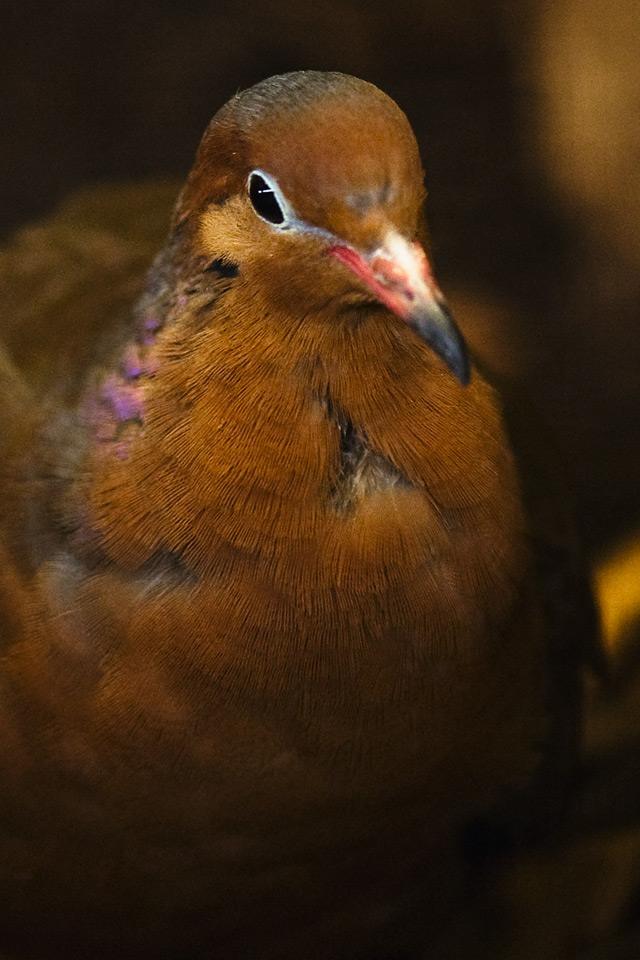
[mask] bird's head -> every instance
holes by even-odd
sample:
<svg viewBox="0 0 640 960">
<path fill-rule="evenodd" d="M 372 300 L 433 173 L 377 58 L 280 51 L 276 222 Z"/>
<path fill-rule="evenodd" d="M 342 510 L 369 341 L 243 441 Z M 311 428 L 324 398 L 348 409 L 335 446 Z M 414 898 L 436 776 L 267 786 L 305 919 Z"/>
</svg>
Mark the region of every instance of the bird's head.
<svg viewBox="0 0 640 960">
<path fill-rule="evenodd" d="M 424 194 L 423 173 L 417 144 L 406 116 L 391 99 L 371 84 L 343 74 L 305 71 L 271 78 L 236 96 L 215 116 L 202 141 L 195 164 L 178 204 L 177 223 L 187 230 L 197 257 L 234 264 L 243 277 L 273 301 L 303 318 L 322 316 L 328 322 L 361 317 L 364 310 L 383 309 L 395 315 L 431 346 L 463 384 L 470 378 L 465 344 L 446 307 L 420 240 Z"/>
</svg>

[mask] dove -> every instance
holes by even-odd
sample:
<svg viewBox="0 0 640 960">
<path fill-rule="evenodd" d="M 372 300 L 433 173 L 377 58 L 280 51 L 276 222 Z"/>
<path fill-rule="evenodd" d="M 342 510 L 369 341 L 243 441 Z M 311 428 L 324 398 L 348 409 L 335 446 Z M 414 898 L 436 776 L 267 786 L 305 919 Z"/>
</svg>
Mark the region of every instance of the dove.
<svg viewBox="0 0 640 960">
<path fill-rule="evenodd" d="M 412 955 L 436 940 L 459 880 L 461 838 L 467 825 L 535 781 L 553 725 L 547 707 L 549 647 L 544 603 L 520 481 L 497 395 L 473 364 L 434 275 L 426 238 L 423 168 L 415 137 L 401 108 L 372 84 L 343 74 L 303 71 L 270 78 L 236 95 L 212 118 L 175 207 L 167 240 L 145 276 L 145 204 L 131 205 L 128 227 L 116 241 L 111 214 L 94 210 L 83 232 L 68 223 L 45 278 L 19 246 L 10 273 L 34 309 L 3 308 L 0 389 L 2 402 L 0 542 L 0 949 L 12 958 L 56 956 L 345 960 Z M 33 241 L 50 252 L 46 232 Z"/>
</svg>

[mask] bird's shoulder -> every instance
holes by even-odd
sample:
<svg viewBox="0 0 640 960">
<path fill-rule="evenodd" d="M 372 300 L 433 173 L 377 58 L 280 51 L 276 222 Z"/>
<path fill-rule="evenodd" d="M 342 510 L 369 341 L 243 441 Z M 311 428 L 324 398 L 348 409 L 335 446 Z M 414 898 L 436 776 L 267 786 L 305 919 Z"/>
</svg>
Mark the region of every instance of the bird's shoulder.
<svg viewBox="0 0 640 960">
<path fill-rule="evenodd" d="M 168 181 L 88 187 L 71 196 L 52 216 L 38 224 L 25 226 L 0 249 L 0 343 L 4 357 L 37 398 L 53 395 L 67 401 L 77 395 L 88 367 L 108 356 L 123 335 L 129 321 L 132 305 L 142 292 L 147 269 L 166 232 L 171 208 L 176 192 L 176 185 Z M 0 367 L 0 385 L 6 382 L 6 372 Z"/>
</svg>

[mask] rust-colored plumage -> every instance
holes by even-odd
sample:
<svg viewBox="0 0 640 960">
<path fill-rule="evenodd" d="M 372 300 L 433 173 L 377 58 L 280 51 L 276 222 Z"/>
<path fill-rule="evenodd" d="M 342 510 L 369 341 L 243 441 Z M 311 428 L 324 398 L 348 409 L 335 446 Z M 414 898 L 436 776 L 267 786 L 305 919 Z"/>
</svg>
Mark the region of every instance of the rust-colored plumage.
<svg viewBox="0 0 640 960">
<path fill-rule="evenodd" d="M 118 309 L 100 330 L 91 316 L 66 334 L 83 345 L 63 376 L 11 352 L 12 330 L 0 382 L 4 411 L 0 615 L 4 636 L 0 683 L 0 948 L 25 956 L 59 955 L 350 960 L 362 956 L 389 956 L 401 940 L 433 940 L 447 867 L 463 825 L 532 777 L 545 735 L 545 634 L 515 470 L 493 391 L 476 372 L 469 378 L 464 348 L 421 249 L 422 170 L 414 137 L 402 112 L 375 87 L 343 75 L 306 72 L 269 80 L 233 98 L 212 121 L 177 206 L 169 238 L 130 317 Z"/>
</svg>

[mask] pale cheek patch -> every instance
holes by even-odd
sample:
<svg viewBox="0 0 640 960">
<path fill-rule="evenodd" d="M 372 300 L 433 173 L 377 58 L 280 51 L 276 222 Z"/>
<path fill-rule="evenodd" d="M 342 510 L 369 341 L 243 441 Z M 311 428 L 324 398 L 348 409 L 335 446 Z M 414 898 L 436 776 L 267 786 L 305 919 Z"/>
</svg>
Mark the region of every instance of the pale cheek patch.
<svg viewBox="0 0 640 960">
<path fill-rule="evenodd" d="M 234 197 L 222 207 L 212 206 L 205 210 L 200 219 L 199 226 L 199 245 L 208 257 L 212 259 L 223 257 L 241 263 L 251 257 L 256 239 L 255 231 L 258 220 L 245 202 L 240 197 Z M 266 231 L 268 226 L 262 225 Z"/>
</svg>

